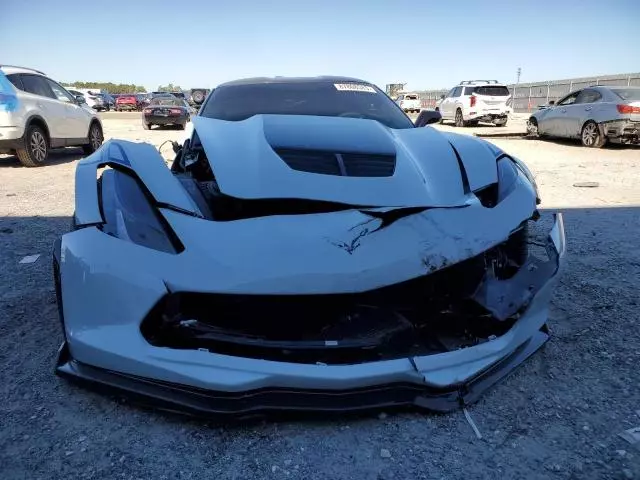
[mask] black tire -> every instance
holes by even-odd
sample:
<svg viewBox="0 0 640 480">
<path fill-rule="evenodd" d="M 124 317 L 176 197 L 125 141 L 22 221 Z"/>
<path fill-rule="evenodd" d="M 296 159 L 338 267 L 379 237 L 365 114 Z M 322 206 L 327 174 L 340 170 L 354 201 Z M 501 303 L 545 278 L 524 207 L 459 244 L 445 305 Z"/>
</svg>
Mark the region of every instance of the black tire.
<svg viewBox="0 0 640 480">
<path fill-rule="evenodd" d="M 24 148 L 16 150 L 16 154 L 20 162 L 27 167 L 37 167 L 43 165 L 47 160 L 49 153 L 49 140 L 45 131 L 40 127 L 36 125 L 30 125 L 27 129 L 24 142 Z"/>
<path fill-rule="evenodd" d="M 503 120 L 505 121 L 496 122 L 494 123 L 496 127 L 503 127 L 507 125 L 508 119 Z"/>
<path fill-rule="evenodd" d="M 186 122 L 182 124 L 178 124 L 177 127 L 180 130 L 185 130 L 186 126 Z"/>
<path fill-rule="evenodd" d="M 151 124 L 147 123 L 143 121 L 142 124 L 144 130 L 150 130 L 151 128 Z"/>
<path fill-rule="evenodd" d="M 607 140 L 606 136 L 603 133 L 599 126 L 596 122 L 590 120 L 585 123 L 582 128 L 581 133 L 581 141 L 583 146 L 590 148 L 602 148 L 606 144 Z"/>
<path fill-rule="evenodd" d="M 464 118 L 461 109 L 457 109 L 456 111 L 455 118 L 455 126 L 458 127 L 466 127 L 468 124 L 468 122 L 464 121 Z"/>
<path fill-rule="evenodd" d="M 104 140 L 104 137 L 102 129 L 99 123 L 93 122 L 90 127 L 88 137 L 89 143 L 82 146 L 85 155 L 89 155 L 93 153 L 100 148 Z"/>
</svg>

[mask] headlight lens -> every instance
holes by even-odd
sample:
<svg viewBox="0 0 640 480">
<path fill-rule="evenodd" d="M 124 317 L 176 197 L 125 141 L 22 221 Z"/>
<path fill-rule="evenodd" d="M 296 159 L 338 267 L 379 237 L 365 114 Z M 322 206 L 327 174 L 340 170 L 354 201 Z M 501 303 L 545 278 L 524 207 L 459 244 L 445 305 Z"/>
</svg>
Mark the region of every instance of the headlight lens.
<svg viewBox="0 0 640 480">
<path fill-rule="evenodd" d="M 498 204 L 511 193 L 515 188 L 518 176 L 515 164 L 510 158 L 505 157 L 497 161 L 498 179 Z"/>
</svg>

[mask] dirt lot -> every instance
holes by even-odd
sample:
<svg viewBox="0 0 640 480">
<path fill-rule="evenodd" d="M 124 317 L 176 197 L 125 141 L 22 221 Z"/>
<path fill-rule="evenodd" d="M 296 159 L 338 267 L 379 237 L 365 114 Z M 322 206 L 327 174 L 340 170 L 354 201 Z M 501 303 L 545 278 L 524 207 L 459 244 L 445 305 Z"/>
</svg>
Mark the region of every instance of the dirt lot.
<svg viewBox="0 0 640 480">
<path fill-rule="evenodd" d="M 14 158 L 0 156 L 0 362 L 0 471 L 3 479 L 117 478 L 146 479 L 242 479 L 277 478 L 376 479 L 531 478 L 640 479 L 640 450 L 617 436 L 622 431 L 640 425 L 640 294 L 640 149 L 623 147 L 589 150 L 572 143 L 531 140 L 493 139 L 496 144 L 524 160 L 536 174 L 546 209 L 564 210 L 570 252 L 569 263 L 551 306 L 552 340 L 526 364 L 469 409 L 483 437 L 478 440 L 462 414 L 394 413 L 330 421 L 322 419 L 220 426 L 137 409 L 70 385 L 52 374 L 56 353 L 62 338 L 57 317 L 50 263 L 50 249 L 56 236 L 66 231 L 73 208 L 74 169 L 81 152 L 72 150 L 56 153 L 50 165 L 36 169 L 21 168 Z M 149 141 L 155 145 L 184 133 L 173 130 L 142 131 L 138 114 L 104 114 L 105 136 Z M 599 181 L 598 188 L 576 188 L 574 182 Z M 21 257 L 42 254 L 34 264 L 19 264 Z M 463 131 L 496 131 L 493 126 Z M 462 131 L 450 126 L 437 126 L 445 130 Z M 518 130 L 517 119 L 508 128 Z"/>
</svg>

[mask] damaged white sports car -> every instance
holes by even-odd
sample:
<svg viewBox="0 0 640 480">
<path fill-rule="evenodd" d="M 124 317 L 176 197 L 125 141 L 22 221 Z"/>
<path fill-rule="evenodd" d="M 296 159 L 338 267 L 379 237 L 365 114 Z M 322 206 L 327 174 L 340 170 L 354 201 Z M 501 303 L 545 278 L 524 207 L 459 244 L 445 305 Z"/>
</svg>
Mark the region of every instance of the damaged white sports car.
<svg viewBox="0 0 640 480">
<path fill-rule="evenodd" d="M 375 86 L 361 80 L 341 77 L 283 78 L 240 80 L 221 85 L 211 93 L 194 119 L 192 136 L 178 149 L 171 169 L 152 145 L 112 139 L 77 165 L 74 228 L 55 243 L 54 272 L 65 341 L 60 350 L 57 373 L 171 410 L 203 415 L 246 414 L 277 410 L 341 411 L 407 405 L 445 411 L 468 403 L 526 359 L 547 340 L 548 305 L 565 255 L 565 237 L 561 214 L 551 215 L 546 231 L 539 235 L 538 191 L 532 175 L 523 163 L 482 139 L 415 126 L 394 102 Z"/>
</svg>

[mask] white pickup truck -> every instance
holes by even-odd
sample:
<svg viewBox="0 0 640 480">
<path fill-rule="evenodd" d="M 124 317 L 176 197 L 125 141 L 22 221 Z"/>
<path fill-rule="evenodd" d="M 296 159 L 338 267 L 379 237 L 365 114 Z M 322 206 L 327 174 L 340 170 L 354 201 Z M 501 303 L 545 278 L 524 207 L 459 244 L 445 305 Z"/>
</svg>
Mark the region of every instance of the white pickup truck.
<svg viewBox="0 0 640 480">
<path fill-rule="evenodd" d="M 402 93 L 397 96 L 396 102 L 405 113 L 419 113 L 421 109 L 421 101 L 419 95 L 415 93 Z"/>
</svg>

